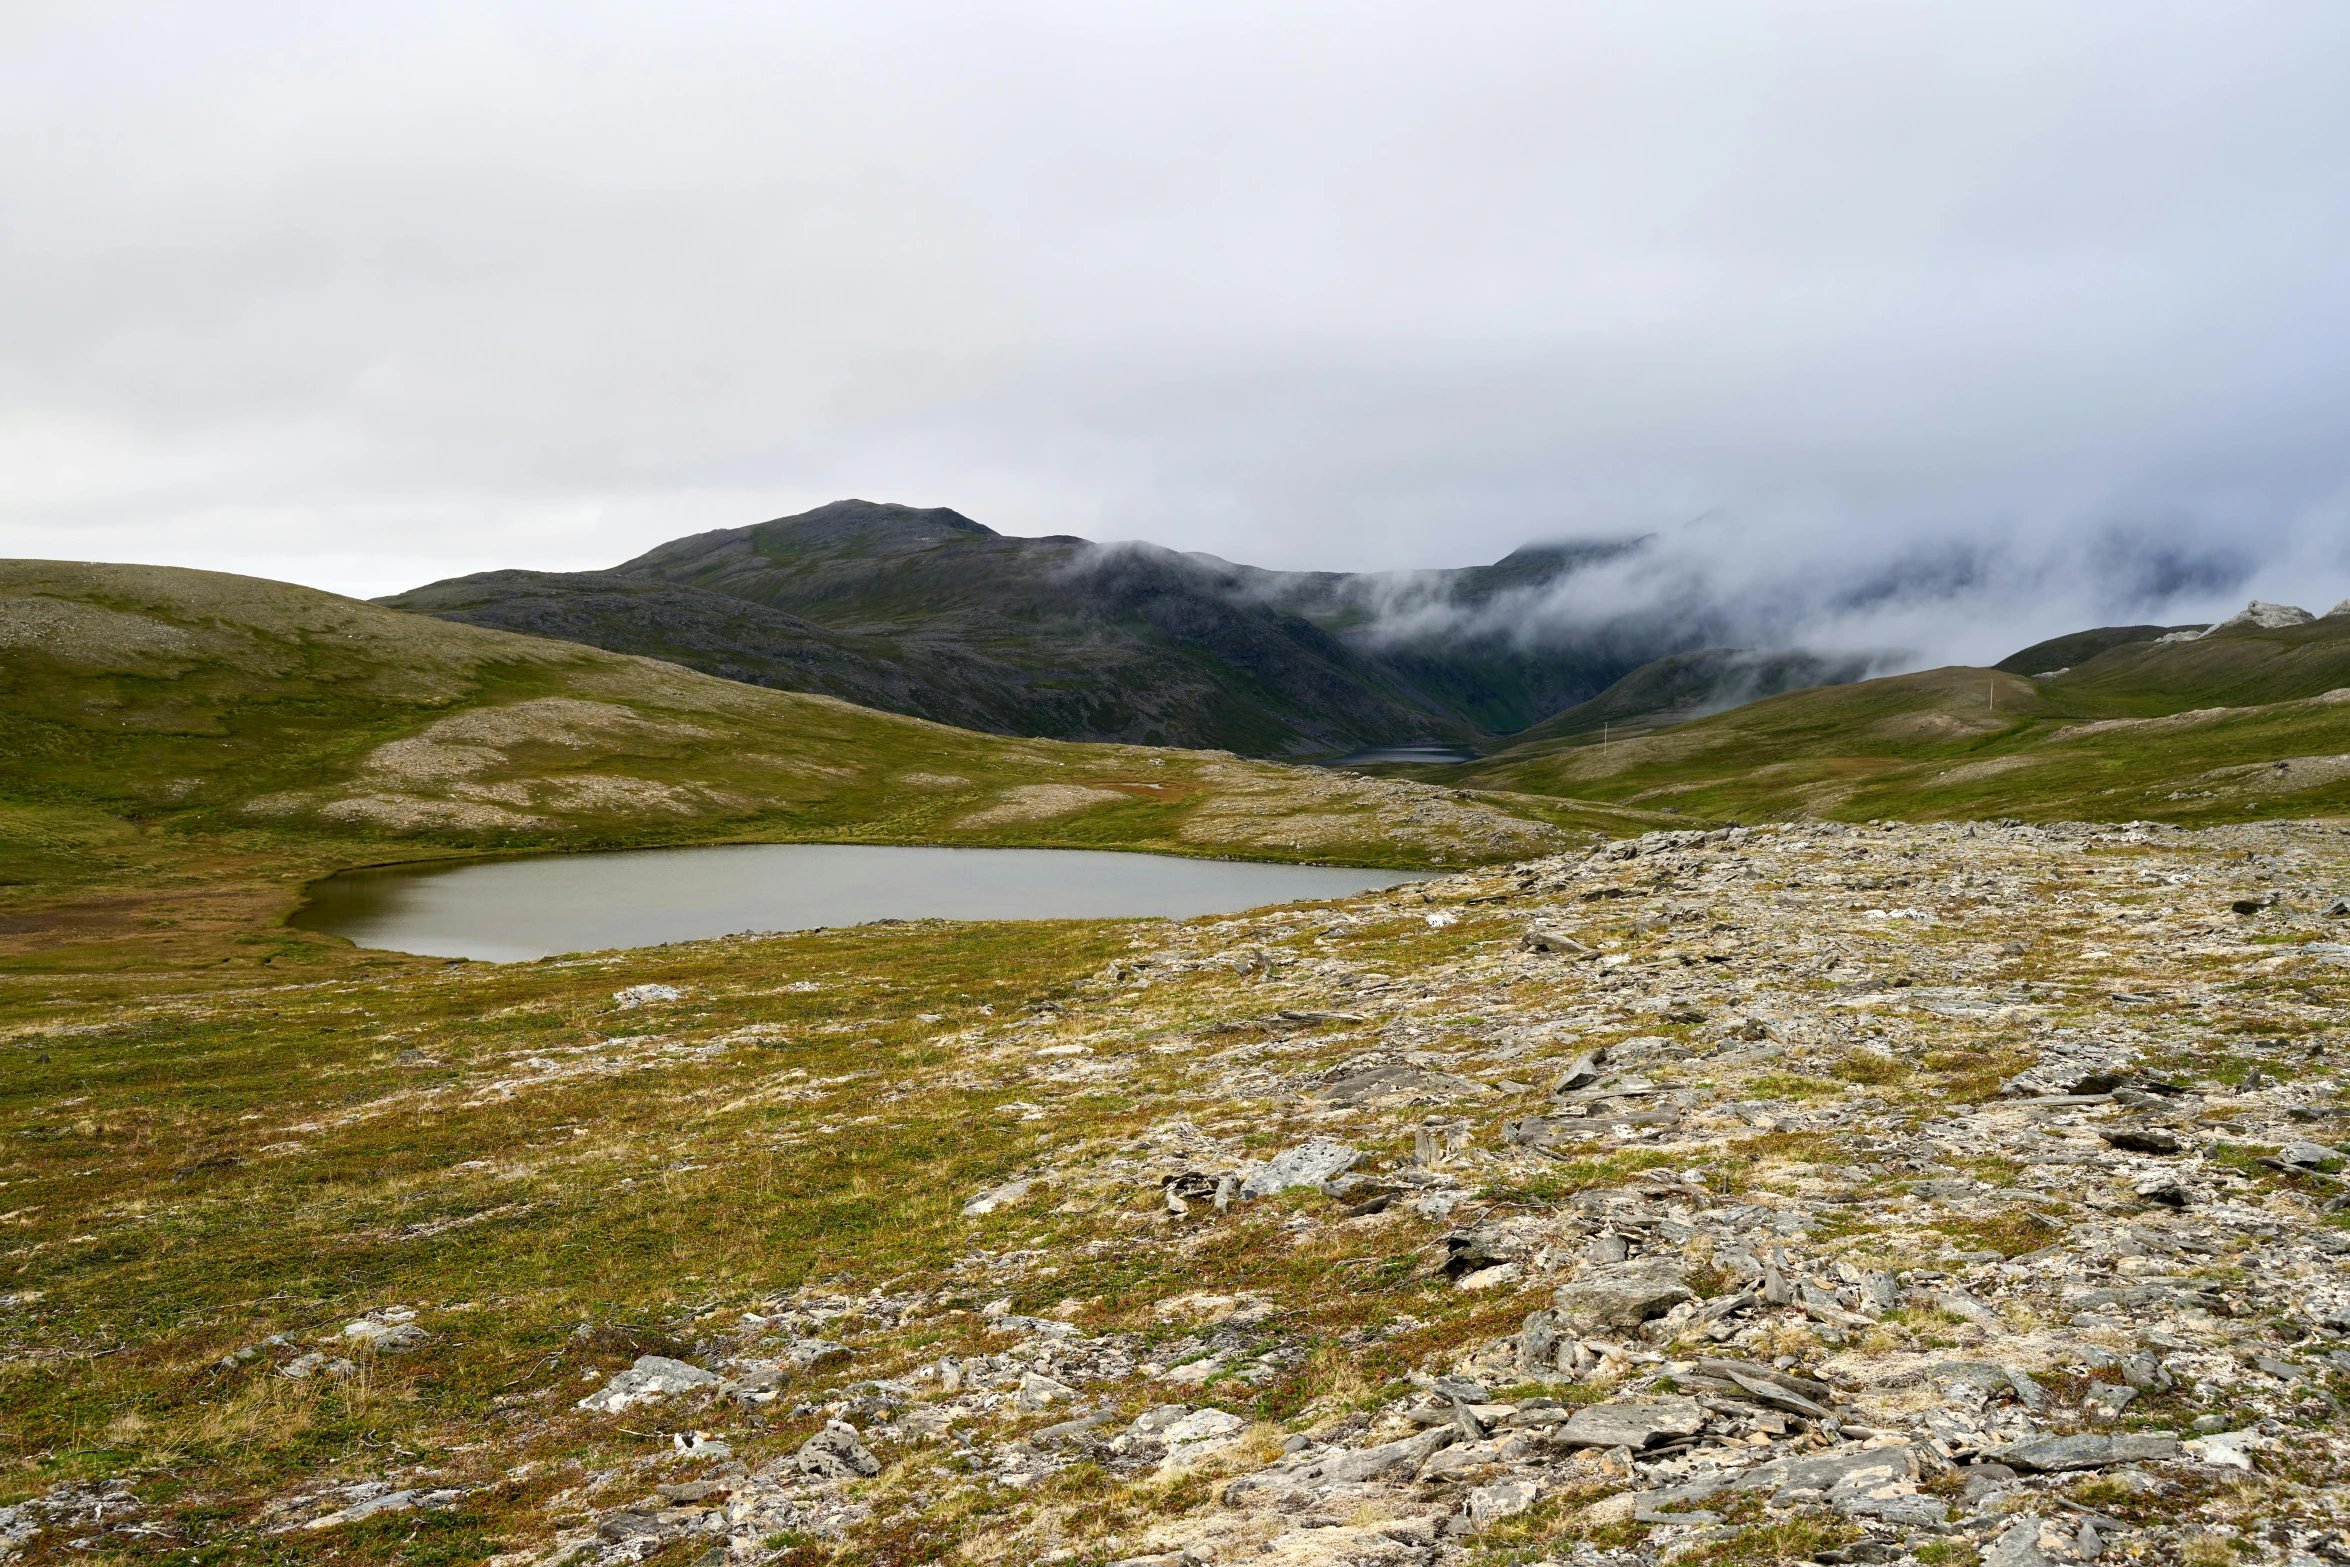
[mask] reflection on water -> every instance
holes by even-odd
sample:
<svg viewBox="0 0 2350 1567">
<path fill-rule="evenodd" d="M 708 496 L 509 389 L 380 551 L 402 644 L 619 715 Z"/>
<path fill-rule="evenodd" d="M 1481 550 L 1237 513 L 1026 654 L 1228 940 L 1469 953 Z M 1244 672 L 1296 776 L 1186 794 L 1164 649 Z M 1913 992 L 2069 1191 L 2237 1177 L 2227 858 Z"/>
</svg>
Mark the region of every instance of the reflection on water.
<svg viewBox="0 0 2350 1567">
<path fill-rule="evenodd" d="M 1415 879 L 1414 873 L 1192 859 L 1119 852 L 801 844 L 647 850 L 354 871 L 319 882 L 292 924 L 374 947 L 425 955 L 510 962 L 561 953 L 641 946 L 744 932 L 840 927 L 882 919 L 1188 917 L 1298 900 L 1339 897 Z"/>
<path fill-rule="evenodd" d="M 1345 767 L 1384 762 L 1404 762 L 1438 764 L 1466 763 L 1477 759 L 1475 753 L 1455 747 L 1434 744 L 1365 748 L 1322 764 L 1334 767 Z"/>
</svg>

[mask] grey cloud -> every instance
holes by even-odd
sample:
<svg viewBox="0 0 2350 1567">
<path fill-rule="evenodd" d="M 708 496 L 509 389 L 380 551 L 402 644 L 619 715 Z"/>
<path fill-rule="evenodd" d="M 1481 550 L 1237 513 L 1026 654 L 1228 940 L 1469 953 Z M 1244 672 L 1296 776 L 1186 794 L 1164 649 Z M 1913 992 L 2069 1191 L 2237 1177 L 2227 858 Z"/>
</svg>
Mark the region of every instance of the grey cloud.
<svg viewBox="0 0 2350 1567">
<path fill-rule="evenodd" d="M 1479 634 L 1636 636 L 1641 615 L 1710 641 L 1808 642 L 1897 662 L 1984 658 L 2099 619 L 2208 619 L 2259 596 L 2329 602 L 2350 592 L 2350 298 L 2337 279 L 2350 216 L 2336 151 L 2350 141 L 2350 13 L 2330 4 L 1895 7 L 1831 3 L 1127 5 L 306 5 L 219 0 L 207 5 L 16 5 L 0 26 L 0 384 L 0 547 L 10 553 L 177 560 L 378 592 L 485 566 L 603 566 L 666 538 L 856 495 L 952 506 L 1006 531 L 1141 539 L 1276 568 L 1466 565 L 1535 539 L 1654 536 L 1654 543 L 1546 596 L 1477 610 Z M 1393 578 L 1397 617 L 1447 613 Z"/>
</svg>

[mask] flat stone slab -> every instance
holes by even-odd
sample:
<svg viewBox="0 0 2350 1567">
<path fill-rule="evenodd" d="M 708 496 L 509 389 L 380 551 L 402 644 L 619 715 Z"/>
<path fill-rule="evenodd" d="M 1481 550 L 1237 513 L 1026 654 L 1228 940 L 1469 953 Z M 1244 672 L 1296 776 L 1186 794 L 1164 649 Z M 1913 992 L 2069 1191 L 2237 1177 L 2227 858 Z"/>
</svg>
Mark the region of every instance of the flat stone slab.
<svg viewBox="0 0 2350 1567">
<path fill-rule="evenodd" d="M 1298 1480 L 1332 1485 L 1361 1483 L 1392 1476 L 1413 1474 L 1432 1454 L 1452 1444 L 1457 1434 L 1453 1428 L 1443 1426 L 1397 1441 L 1368 1448 L 1335 1450 L 1293 1473 Z"/>
<path fill-rule="evenodd" d="M 1906 1444 L 1768 1462 L 1746 1472 L 1731 1484 L 1738 1491 L 1772 1490 L 1774 1505 L 1786 1505 L 1800 1492 L 1827 1492 L 1877 1474 L 1889 1481 L 1913 1481 L 1919 1472 L 1917 1454 Z"/>
<path fill-rule="evenodd" d="M 2173 1434 L 2130 1434 L 2126 1435 L 2081 1435 L 2048 1437 L 1986 1449 L 1981 1456 L 2024 1472 L 2056 1472 L 2100 1468 L 2119 1463 L 2172 1459 L 2178 1457 L 2179 1443 Z"/>
<path fill-rule="evenodd" d="M 1677 1398 L 1649 1404 L 1615 1403 L 1587 1406 L 1576 1410 L 1551 1439 L 1556 1446 L 1612 1448 L 1622 1446 L 1638 1451 L 1670 1437 L 1695 1435 L 1705 1427 L 1706 1411 L 1693 1399 Z"/>
</svg>

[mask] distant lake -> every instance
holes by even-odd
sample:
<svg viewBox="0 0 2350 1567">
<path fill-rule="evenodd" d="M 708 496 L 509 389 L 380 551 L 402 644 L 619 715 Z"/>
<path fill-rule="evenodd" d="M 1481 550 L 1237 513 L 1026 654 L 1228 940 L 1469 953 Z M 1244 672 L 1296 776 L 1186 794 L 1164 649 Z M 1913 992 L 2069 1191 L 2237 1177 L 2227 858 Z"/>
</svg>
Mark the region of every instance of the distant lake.
<svg viewBox="0 0 2350 1567">
<path fill-rule="evenodd" d="M 1454 747 L 1430 744 L 1366 748 L 1321 764 L 1333 767 L 1345 767 L 1384 762 L 1401 762 L 1439 764 L 1453 764 L 1470 762 L 1478 759 L 1475 753 Z"/>
<path fill-rule="evenodd" d="M 1125 852 L 794 844 L 642 850 L 360 870 L 322 880 L 290 923 L 372 947 L 423 955 L 503 962 L 753 932 L 850 926 L 883 919 L 1185 918 L 1294 901 L 1342 897 L 1422 878 L 1417 873 L 1224 861 Z"/>
</svg>

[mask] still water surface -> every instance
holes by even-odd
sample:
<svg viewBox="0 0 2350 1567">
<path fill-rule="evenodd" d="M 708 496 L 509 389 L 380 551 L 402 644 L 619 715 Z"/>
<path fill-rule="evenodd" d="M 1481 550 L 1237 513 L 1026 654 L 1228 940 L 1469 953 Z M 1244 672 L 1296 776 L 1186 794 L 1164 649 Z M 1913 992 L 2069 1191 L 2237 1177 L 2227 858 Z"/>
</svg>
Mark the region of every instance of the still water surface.
<svg viewBox="0 0 2350 1567">
<path fill-rule="evenodd" d="M 323 880 L 291 923 L 371 947 L 435 956 L 514 962 L 560 953 L 634 947 L 738 933 L 848 926 L 879 919 L 1182 918 L 1304 899 L 1342 897 L 1419 878 L 1408 872 L 1246 863 L 1118 852 L 800 844 L 647 850 L 354 871 Z"/>
<path fill-rule="evenodd" d="M 1432 743 L 1411 745 L 1378 746 L 1362 749 L 1320 764 L 1332 767 L 1351 767 L 1374 763 L 1390 763 L 1403 762 L 1447 765 L 1465 763 L 1477 760 L 1475 753 L 1456 747 Z"/>
</svg>

